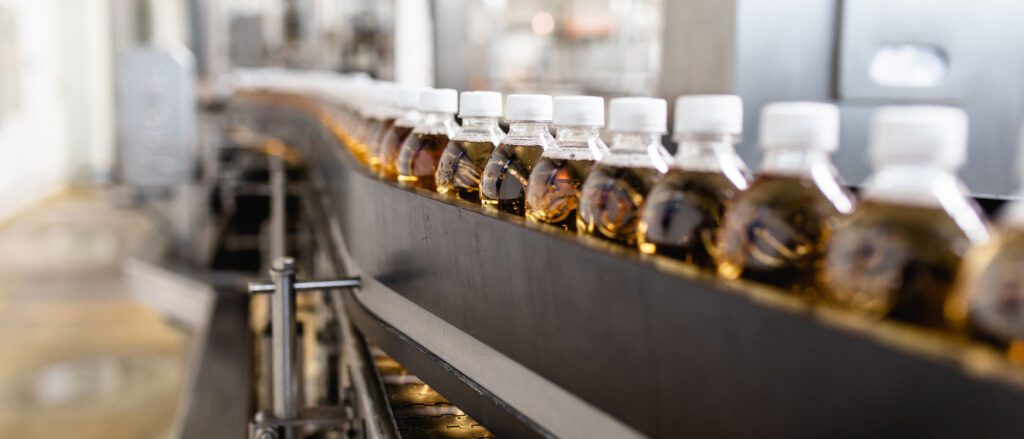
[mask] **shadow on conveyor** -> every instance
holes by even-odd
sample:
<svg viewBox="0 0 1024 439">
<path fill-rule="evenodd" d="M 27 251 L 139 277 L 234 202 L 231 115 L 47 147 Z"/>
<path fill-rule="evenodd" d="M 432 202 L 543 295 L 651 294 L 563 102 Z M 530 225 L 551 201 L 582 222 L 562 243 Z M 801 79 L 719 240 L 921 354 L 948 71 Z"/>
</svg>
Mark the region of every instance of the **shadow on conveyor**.
<svg viewBox="0 0 1024 439">
<path fill-rule="evenodd" d="M 371 350 L 376 368 L 386 392 L 387 398 L 401 437 L 413 438 L 470 438 L 479 439 L 496 437 L 490 432 L 402 366 L 394 359 L 378 348 L 372 346 Z"/>
<path fill-rule="evenodd" d="M 263 258 L 265 253 L 261 247 L 261 232 L 265 237 L 270 215 L 270 173 L 267 156 L 264 152 L 235 144 L 221 150 L 218 157 L 219 167 L 216 183 L 210 191 L 209 201 L 216 226 L 217 241 L 214 245 L 216 249 L 211 261 L 211 270 L 243 271 L 257 274 L 261 267 L 269 266 Z M 300 212 L 298 191 L 291 187 L 285 203 L 288 232 L 291 236 L 299 233 Z M 298 166 L 287 166 L 287 179 L 292 187 L 302 185 L 306 178 L 305 168 Z"/>
<path fill-rule="evenodd" d="M 238 383 L 241 374 L 252 389 L 244 405 L 248 416 L 271 405 L 270 361 L 270 326 L 267 297 L 236 294 L 219 298 L 213 309 L 202 355 L 203 363 L 193 381 L 194 396 L 181 437 L 199 437 L 215 431 L 218 438 L 238 431 L 235 425 L 217 425 L 218 411 L 210 408 L 230 404 L 233 392 L 223 388 L 225 383 Z M 249 145 L 229 140 L 218 153 L 216 175 L 207 200 L 215 226 L 209 270 L 264 278 L 270 255 L 267 240 L 271 219 L 271 173 L 266 152 Z M 379 349 L 373 348 L 371 354 L 398 436 L 405 438 L 494 438 L 493 434 Z M 307 364 L 317 363 L 312 367 L 303 366 L 306 402 L 326 406 L 344 405 L 343 396 L 338 394 L 339 378 L 338 335 L 330 330 L 337 322 L 325 323 L 323 295 L 299 295 L 298 300 L 297 327 L 299 340 L 311 339 L 300 343 L 299 354 Z M 300 266 L 300 275 L 316 276 L 315 262 L 318 246 L 302 203 L 309 192 L 307 169 L 299 163 L 287 165 L 286 232 L 287 254 L 295 256 Z M 252 367 L 240 374 L 237 368 L 239 356 L 246 356 Z M 308 437 L 332 437 L 326 429 Z M 339 420 L 339 426 L 346 425 L 344 420 Z"/>
</svg>

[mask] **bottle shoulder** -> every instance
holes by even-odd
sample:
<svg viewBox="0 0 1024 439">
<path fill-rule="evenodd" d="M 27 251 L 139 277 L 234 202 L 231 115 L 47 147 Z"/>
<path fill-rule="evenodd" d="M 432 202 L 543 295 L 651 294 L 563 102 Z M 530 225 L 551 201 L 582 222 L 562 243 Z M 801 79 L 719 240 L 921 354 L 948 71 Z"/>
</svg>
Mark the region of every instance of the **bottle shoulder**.
<svg viewBox="0 0 1024 439">
<path fill-rule="evenodd" d="M 988 245 L 999 252 L 1012 253 L 1024 259 L 1024 226 L 1000 226 L 997 231 L 993 234 L 993 238 Z"/>
<path fill-rule="evenodd" d="M 1001 209 L 998 215 L 998 221 L 1001 228 L 1015 229 L 1024 230 L 1024 199 L 1020 199 L 1009 202 Z"/>
<path fill-rule="evenodd" d="M 623 166 L 616 164 L 602 161 L 594 165 L 590 175 L 584 185 L 593 186 L 599 186 L 611 181 L 618 180 L 622 180 L 627 182 L 631 185 L 644 189 L 644 195 L 662 178 L 664 174 L 654 167 L 632 166 Z"/>
<path fill-rule="evenodd" d="M 599 141 L 582 142 L 557 140 L 546 148 L 543 157 L 547 158 L 563 160 L 590 160 L 594 161 L 599 160 L 607 153 L 607 147 Z"/>
<path fill-rule="evenodd" d="M 917 205 L 874 200 L 864 200 L 850 217 L 849 223 L 851 227 L 876 229 L 877 230 L 921 235 L 929 234 L 946 239 L 970 239 L 970 233 L 962 228 L 954 216 L 939 206 Z"/>
<path fill-rule="evenodd" d="M 501 145 L 514 146 L 537 146 L 546 149 L 555 143 L 554 137 L 546 132 L 545 133 L 524 135 L 525 134 L 516 134 L 510 133 L 504 136 L 501 141 Z"/>
<path fill-rule="evenodd" d="M 975 242 L 985 242 L 989 237 L 989 224 L 982 210 L 975 200 L 969 197 L 967 189 L 955 175 L 949 172 L 935 169 L 892 168 L 880 170 L 872 175 L 865 183 L 865 189 L 862 197 L 868 205 L 905 206 L 905 209 L 914 209 L 921 211 L 941 212 L 952 220 Z"/>
<path fill-rule="evenodd" d="M 754 178 L 749 187 L 737 196 L 736 204 L 754 205 L 808 207 L 823 213 L 843 215 L 850 213 L 853 209 L 854 201 L 853 195 L 837 180 L 780 174 L 762 173 Z"/>
<path fill-rule="evenodd" d="M 832 242 L 837 252 L 856 251 L 859 247 L 887 249 L 877 257 L 895 261 L 949 261 L 966 256 L 971 249 L 989 242 L 987 231 L 973 230 L 960 219 L 939 207 L 903 204 L 868 200 L 861 203 L 855 212 L 837 230 Z"/>
<path fill-rule="evenodd" d="M 506 137 L 505 133 L 497 127 L 491 128 L 471 127 L 467 126 L 460 129 L 452 136 L 453 140 L 468 142 L 478 142 L 480 143 L 487 142 L 497 146 Z"/>
<path fill-rule="evenodd" d="M 449 137 L 453 136 L 459 131 L 460 127 L 454 120 L 448 119 L 438 119 L 429 117 L 424 119 L 414 128 L 413 132 L 417 134 L 430 134 L 445 135 Z"/>
<path fill-rule="evenodd" d="M 712 193 L 722 198 L 730 198 L 747 187 L 747 181 L 738 182 L 719 172 L 686 170 L 682 169 L 672 169 L 659 180 L 652 191 L 663 192 L 685 192 L 690 191 Z"/>
<path fill-rule="evenodd" d="M 418 116 L 414 117 L 407 117 L 403 116 L 403 117 L 396 119 L 393 125 L 395 127 L 410 128 L 414 128 L 422 122 L 422 118 Z"/>
<path fill-rule="evenodd" d="M 529 179 L 531 186 L 537 183 L 539 188 L 548 185 L 550 181 L 567 180 L 581 182 L 586 179 L 595 165 L 595 161 L 591 160 L 562 159 L 546 157 L 543 154 L 531 172 Z"/>
<path fill-rule="evenodd" d="M 612 148 L 601 158 L 600 164 L 619 167 L 648 168 L 654 169 L 661 173 L 667 173 L 671 166 L 673 159 L 671 155 L 661 144 L 648 146 L 646 149 L 621 149 Z"/>
<path fill-rule="evenodd" d="M 491 158 L 501 160 L 512 158 L 523 160 L 534 163 L 540 159 L 544 151 L 544 146 L 536 142 L 510 143 L 506 141 L 507 137 L 493 149 Z"/>
</svg>

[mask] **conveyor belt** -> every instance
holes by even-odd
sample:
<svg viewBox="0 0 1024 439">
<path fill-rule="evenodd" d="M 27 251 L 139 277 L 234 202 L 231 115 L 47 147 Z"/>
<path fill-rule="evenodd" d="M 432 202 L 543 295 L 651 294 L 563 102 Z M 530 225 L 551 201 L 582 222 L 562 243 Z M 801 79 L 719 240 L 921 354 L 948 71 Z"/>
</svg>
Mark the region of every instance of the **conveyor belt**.
<svg viewBox="0 0 1024 439">
<path fill-rule="evenodd" d="M 394 359 L 378 348 L 374 347 L 371 350 L 378 373 L 385 388 L 388 400 L 400 434 L 404 437 L 421 438 L 449 438 L 458 439 L 469 438 L 480 439 L 497 437 L 402 366 Z"/>
<path fill-rule="evenodd" d="M 597 437 L 608 429 L 591 430 L 594 419 L 612 418 L 644 435 L 671 437 L 684 425 L 697 436 L 728 437 L 768 436 L 793 437 L 849 436 L 1019 437 L 1024 419 L 1012 414 L 1024 399 L 1024 374 L 993 350 L 979 343 L 892 322 L 879 322 L 839 310 L 814 307 L 770 288 L 700 276 L 657 257 L 650 258 L 596 241 L 552 232 L 516 217 L 486 213 L 476 205 L 443 199 L 434 193 L 405 189 L 368 174 L 329 130 L 322 127 L 288 140 L 306 156 L 323 211 L 315 216 L 330 224 L 330 241 L 345 253 L 346 265 L 357 268 L 366 288 L 345 294 L 345 313 L 357 328 L 496 431 L 507 436 Z M 240 100 L 231 107 L 265 131 L 277 121 L 309 113 L 308 127 L 315 125 L 316 112 L 259 96 Z M 568 393 L 580 417 L 567 416 L 565 410 L 553 410 L 550 399 L 535 399 L 539 388 Z M 507 370 L 522 368 L 537 376 L 536 386 L 508 385 Z M 459 339 L 487 349 L 488 356 L 465 356 L 466 344 L 437 329 L 436 320 Z M 538 281 L 535 273 L 559 272 Z M 502 366 L 481 369 L 483 360 Z"/>
</svg>

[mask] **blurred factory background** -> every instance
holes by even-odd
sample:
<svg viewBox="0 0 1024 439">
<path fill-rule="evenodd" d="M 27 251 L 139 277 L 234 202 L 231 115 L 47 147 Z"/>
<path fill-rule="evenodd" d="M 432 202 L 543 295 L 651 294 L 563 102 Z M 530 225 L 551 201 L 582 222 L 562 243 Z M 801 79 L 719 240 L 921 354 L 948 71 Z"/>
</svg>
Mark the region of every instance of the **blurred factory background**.
<svg viewBox="0 0 1024 439">
<path fill-rule="evenodd" d="M 976 193 L 997 196 L 1011 193 L 1014 183 L 1009 163 L 1024 110 L 1024 62 L 1017 60 L 1022 38 L 1012 20 L 1024 12 L 1024 6 L 996 1 L 843 1 L 775 0 L 767 2 L 698 0 L 570 0 L 548 1 L 460 0 L 190 0 L 93 0 L 72 2 L 3 0 L 0 5 L 0 142 L 5 157 L 0 172 L 0 217 L 70 181 L 111 181 L 125 163 L 118 160 L 117 104 L 118 64 L 129 50 L 146 44 L 186 48 L 192 54 L 200 98 L 219 92 L 217 79 L 237 67 L 274 66 L 368 73 L 375 78 L 460 89 L 592 94 L 605 96 L 650 95 L 670 98 L 686 92 L 736 92 L 747 104 L 746 140 L 740 150 L 749 163 L 757 163 L 756 132 L 758 107 L 770 100 L 836 100 L 843 108 L 843 146 L 836 160 L 845 178 L 856 184 L 868 174 L 864 151 L 867 114 L 880 104 L 926 102 L 964 106 L 971 115 L 971 153 L 963 178 Z"/>
<path fill-rule="evenodd" d="M 836 101 L 842 110 L 842 147 L 834 160 L 848 183 L 858 184 L 869 174 L 866 151 L 869 114 L 880 105 L 896 103 L 939 103 L 964 107 L 971 117 L 969 161 L 961 175 L 976 196 L 1009 197 L 1018 187 L 1014 165 L 1024 107 L 1024 2 L 993 0 L 283 0 L 0 0 L 0 349 L 0 437 L 37 437 L 53 419 L 42 414 L 83 401 L 114 415 L 145 409 L 154 420 L 125 426 L 123 437 L 150 437 L 168 434 L 180 396 L 177 384 L 190 376 L 184 363 L 195 333 L 176 331 L 166 318 L 134 304 L 131 280 L 123 277 L 122 256 L 141 247 L 167 244 L 140 241 L 149 229 L 172 228 L 171 240 L 189 238 L 189 219 L 203 214 L 162 205 L 158 215 L 126 209 L 140 199 L 166 200 L 196 178 L 204 146 L 220 140 L 203 109 L 217 106 L 231 90 L 228 75 L 237 68 L 274 67 L 356 73 L 401 83 L 470 90 L 674 98 L 685 93 L 736 93 L 745 99 L 745 136 L 738 152 L 753 166 L 761 159 L 756 145 L 759 107 L 772 100 Z M 94 421 L 75 424 L 79 412 L 60 412 L 70 431 L 85 431 L 107 412 L 86 412 Z M 81 289 L 83 297 L 68 295 L 68 289 Z M 90 308 L 111 302 L 122 308 Z M 110 395 L 129 395 L 144 404 Z M 139 385 L 159 381 L 164 387 Z"/>
<path fill-rule="evenodd" d="M 864 152 L 866 119 L 871 109 L 882 103 L 935 102 L 965 106 L 971 114 L 971 154 L 964 180 L 979 194 L 1008 195 L 1014 185 L 1007 159 L 1014 149 L 1020 117 L 1024 112 L 1024 62 L 1017 60 L 1021 38 L 1012 21 L 1024 7 L 995 0 L 927 2 L 773 0 L 769 2 L 694 0 L 668 2 L 657 0 L 562 0 L 558 1 L 428 0 L 361 1 L 357 0 L 93 0 L 72 2 L 3 0 L 0 5 L 0 141 L 6 158 L 0 177 L 4 190 L 0 199 L 0 214 L 10 212 L 69 180 L 112 179 L 117 168 L 116 91 L 118 55 L 144 44 L 186 47 L 193 55 L 201 93 L 216 93 L 216 79 L 235 67 L 281 66 L 368 73 L 374 77 L 406 83 L 468 89 L 672 97 L 691 92 L 738 92 L 747 102 L 747 139 L 740 153 L 756 164 L 756 113 L 763 102 L 788 99 L 836 100 L 843 106 L 843 147 L 837 159 L 845 178 L 856 184 L 867 174 Z"/>
</svg>

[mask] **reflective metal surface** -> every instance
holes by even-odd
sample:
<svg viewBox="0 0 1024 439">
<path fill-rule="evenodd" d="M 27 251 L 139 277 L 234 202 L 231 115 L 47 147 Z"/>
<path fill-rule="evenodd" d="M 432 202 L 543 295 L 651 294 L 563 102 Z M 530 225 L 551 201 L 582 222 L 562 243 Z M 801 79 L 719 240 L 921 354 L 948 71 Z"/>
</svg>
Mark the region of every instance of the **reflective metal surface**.
<svg viewBox="0 0 1024 439">
<path fill-rule="evenodd" d="M 1024 375 L 996 351 L 980 343 L 813 305 L 772 289 L 702 277 L 660 258 L 643 258 L 621 248 L 571 236 L 553 234 L 519 218 L 482 212 L 478 205 L 441 199 L 434 193 L 405 190 L 368 175 L 325 128 L 318 134 L 288 141 L 309 155 L 326 206 L 333 238 L 345 258 L 361 270 L 364 288 L 344 295 L 347 314 L 372 339 L 499 434 L 518 427 L 489 408 L 495 403 L 561 437 L 595 437 L 584 430 L 610 431 L 616 419 L 645 435 L 672 436 L 682 424 L 708 435 L 743 437 L 752 435 L 818 437 L 840 431 L 853 436 L 965 435 L 1009 437 L 1021 427 L 1010 413 L 1023 397 Z M 268 95 L 265 108 L 246 99 L 235 110 L 251 110 L 271 121 L 293 112 L 317 118 L 313 105 L 290 107 Z M 865 405 L 901 416 L 865 419 L 862 409 Z M 536 284 L 537 276 L 570 263 L 589 269 L 564 269 Z M 499 246 L 479 237 L 504 237 Z M 503 267 L 482 273 L 466 267 Z M 453 378 L 476 391 L 467 395 Z M 852 368 L 863 373 L 851 378 Z"/>
<path fill-rule="evenodd" d="M 120 56 L 117 75 L 118 111 L 118 130 L 120 150 L 120 167 L 124 181 L 131 186 L 148 189 L 164 189 L 190 181 L 195 164 L 196 126 L 196 96 L 193 55 L 181 47 L 145 46 L 131 49 Z"/>
<path fill-rule="evenodd" d="M 184 376 L 185 361 L 190 339 L 157 314 L 135 302 L 131 285 L 120 272 L 121 260 L 143 244 L 157 248 L 162 245 L 154 239 L 143 243 L 153 230 L 151 218 L 136 210 L 112 207 L 109 193 L 88 191 L 68 193 L 0 226 L 0 348 L 4 353 L 0 358 L 0 438 L 64 437 L 87 438 L 125 438 L 166 437 L 171 434 Z"/>
<path fill-rule="evenodd" d="M 275 285 L 276 292 L 272 296 L 272 315 L 273 346 L 272 350 L 273 360 L 273 409 L 275 417 L 285 420 L 294 418 L 297 411 L 297 403 L 293 389 L 295 374 L 296 356 L 293 350 L 296 344 L 295 335 L 295 301 L 294 280 L 296 271 L 293 258 L 280 258 L 275 261 L 270 273 Z"/>
<path fill-rule="evenodd" d="M 298 281 L 293 284 L 296 291 L 315 290 L 323 290 L 358 287 L 360 282 L 358 277 L 332 280 L 318 280 Z M 276 291 L 276 287 L 271 284 L 253 283 L 249 285 L 249 293 L 271 293 Z"/>
<path fill-rule="evenodd" d="M 391 406 L 399 432 L 402 437 L 419 438 L 417 437 L 494 439 L 496 436 L 442 396 L 383 351 L 375 347 L 371 349 L 376 368 L 386 390 L 388 402 Z"/>
</svg>

